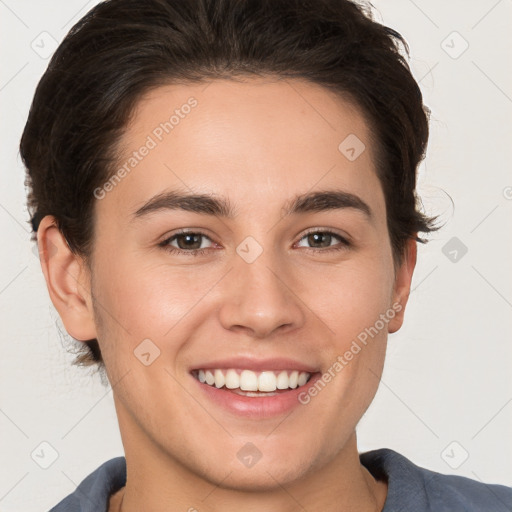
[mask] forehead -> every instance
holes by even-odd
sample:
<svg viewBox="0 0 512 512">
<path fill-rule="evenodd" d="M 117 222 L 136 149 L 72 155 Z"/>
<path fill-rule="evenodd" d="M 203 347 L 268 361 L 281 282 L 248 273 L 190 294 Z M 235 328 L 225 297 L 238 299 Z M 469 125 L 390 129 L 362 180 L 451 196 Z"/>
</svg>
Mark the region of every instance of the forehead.
<svg viewBox="0 0 512 512">
<path fill-rule="evenodd" d="M 261 206 L 282 202 L 287 196 L 306 192 L 317 186 L 323 189 L 331 187 L 342 188 L 365 197 L 370 202 L 383 201 L 381 188 L 375 172 L 373 153 L 374 149 L 370 128 L 358 108 L 338 95 L 316 84 L 299 80 L 278 80 L 251 78 L 242 80 L 216 80 L 207 83 L 177 84 L 160 87 L 149 92 L 139 101 L 120 144 L 117 167 L 126 171 L 100 207 L 115 203 L 118 211 L 132 210 L 150 197 L 167 189 L 179 189 L 197 193 L 212 193 L 234 197 L 233 203 L 245 205 L 255 211 Z"/>
</svg>

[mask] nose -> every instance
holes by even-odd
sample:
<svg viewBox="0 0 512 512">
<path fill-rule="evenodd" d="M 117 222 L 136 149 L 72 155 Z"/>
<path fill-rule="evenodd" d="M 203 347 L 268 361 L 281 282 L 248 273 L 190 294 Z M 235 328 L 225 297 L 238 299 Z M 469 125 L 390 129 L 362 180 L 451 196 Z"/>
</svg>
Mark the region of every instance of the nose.
<svg viewBox="0 0 512 512">
<path fill-rule="evenodd" d="M 303 325 L 305 320 L 305 314 L 302 308 L 302 302 L 293 290 L 293 279 L 289 276 L 285 276 L 272 261 L 262 256 L 254 263 L 248 263 L 239 258 L 235 261 L 234 266 L 225 285 L 222 304 L 219 314 L 221 323 L 225 329 L 246 334 L 254 338 L 267 338 L 277 332 L 282 333 L 297 329 Z"/>
</svg>

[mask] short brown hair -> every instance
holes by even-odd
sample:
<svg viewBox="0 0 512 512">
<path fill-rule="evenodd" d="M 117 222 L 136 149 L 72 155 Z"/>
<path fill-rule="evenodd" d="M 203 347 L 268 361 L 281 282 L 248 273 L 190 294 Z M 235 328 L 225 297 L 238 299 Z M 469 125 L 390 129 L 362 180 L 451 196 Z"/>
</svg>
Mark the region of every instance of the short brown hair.
<svg viewBox="0 0 512 512">
<path fill-rule="evenodd" d="M 47 215 L 53 215 L 71 250 L 90 261 L 94 230 L 93 220 L 94 190 L 115 173 L 116 148 L 138 99 L 151 89 L 162 85 L 255 75 L 305 79 L 334 91 L 360 108 L 376 140 L 376 166 L 386 199 L 387 221 L 395 264 L 402 261 L 406 242 L 411 237 L 425 243 L 416 233 L 435 231 L 434 220 L 419 212 L 416 191 L 416 170 L 425 154 L 429 131 L 428 123 L 429 111 L 423 104 L 422 95 L 401 52 L 402 46 L 409 55 L 408 45 L 397 32 L 372 20 L 370 9 L 349 0 L 112 0 L 99 3 L 73 27 L 55 52 L 37 87 L 20 145 L 21 157 L 27 169 L 28 203 L 34 235 L 41 219 Z M 85 349 L 73 364 L 104 366 L 98 342 L 94 339 L 79 344 Z"/>
</svg>

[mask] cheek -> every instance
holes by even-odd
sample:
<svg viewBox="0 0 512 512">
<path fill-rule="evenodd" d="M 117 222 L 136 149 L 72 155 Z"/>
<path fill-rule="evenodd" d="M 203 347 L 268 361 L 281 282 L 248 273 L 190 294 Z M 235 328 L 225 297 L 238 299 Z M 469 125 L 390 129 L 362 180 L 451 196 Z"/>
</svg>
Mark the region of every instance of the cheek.
<svg viewBox="0 0 512 512">
<path fill-rule="evenodd" d="M 215 308 L 230 298 L 225 294 L 209 294 L 230 267 L 220 264 L 170 266 L 154 255 L 143 256 L 135 252 L 119 251 L 115 255 L 104 259 L 96 272 L 96 281 L 99 285 L 96 294 L 101 310 L 101 316 L 107 324 L 110 332 L 110 345 L 118 338 L 120 346 L 116 348 L 130 353 L 146 338 L 152 339 L 164 351 L 176 353 L 187 338 L 185 330 L 197 328 L 208 317 L 212 322 Z M 354 339 L 376 322 L 389 306 L 392 266 L 387 264 L 386 254 L 379 254 L 356 256 L 338 264 L 316 264 L 286 265 L 282 270 L 284 279 L 297 297 L 291 299 L 296 300 L 309 318 L 309 322 L 303 328 L 308 329 L 319 319 L 318 327 L 315 346 L 310 348 L 323 352 L 331 358 L 346 351 Z M 154 262 L 148 265 L 145 260 Z"/>
<path fill-rule="evenodd" d="M 390 295 L 392 287 L 393 274 L 391 260 L 387 261 L 385 253 L 369 260 L 348 261 L 341 266 L 324 274 L 320 274 L 308 291 L 304 291 L 311 299 L 310 306 L 329 328 L 326 336 L 317 337 L 316 349 L 323 352 L 327 367 L 323 369 L 332 393 L 322 393 L 321 401 L 325 401 L 324 406 L 328 407 L 333 396 L 337 397 L 338 407 L 332 410 L 332 415 L 345 414 L 353 414 L 355 418 L 364 412 L 375 394 L 384 363 L 387 339 L 388 325 L 395 313 L 390 307 Z"/>
<path fill-rule="evenodd" d="M 368 327 L 373 326 L 383 313 L 387 311 L 390 306 L 389 300 L 392 288 L 392 268 L 385 264 L 385 260 L 376 259 L 370 263 L 349 262 L 325 273 L 318 273 L 310 286 L 302 292 L 308 297 L 310 306 L 324 321 L 337 341 L 338 349 L 342 349 L 344 344 L 355 338 Z"/>
<path fill-rule="evenodd" d="M 183 318 L 192 310 L 211 285 L 209 281 L 215 282 L 216 276 L 208 277 L 202 274 L 204 278 L 198 279 L 197 271 L 184 267 L 172 268 L 166 264 L 144 265 L 144 258 L 134 258 L 116 258 L 116 265 L 103 266 L 97 280 L 101 285 L 98 295 L 104 303 L 106 312 L 113 324 L 117 324 L 117 329 L 121 331 L 121 335 L 135 340 L 147 338 L 162 339 Z"/>
</svg>

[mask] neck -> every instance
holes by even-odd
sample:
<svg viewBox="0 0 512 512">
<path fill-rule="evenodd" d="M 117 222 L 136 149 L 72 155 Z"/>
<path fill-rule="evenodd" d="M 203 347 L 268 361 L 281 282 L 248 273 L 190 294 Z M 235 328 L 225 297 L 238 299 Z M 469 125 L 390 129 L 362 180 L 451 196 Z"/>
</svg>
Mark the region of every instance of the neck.
<svg viewBox="0 0 512 512">
<path fill-rule="evenodd" d="M 364 466 L 360 465 L 355 432 L 344 447 L 328 463 L 317 469 L 312 468 L 300 479 L 284 485 L 276 478 L 272 477 L 274 484 L 260 490 L 238 489 L 231 471 L 221 482 L 210 481 L 192 472 L 177 461 L 163 456 L 161 450 L 138 449 L 131 451 L 129 446 L 125 446 L 127 465 L 127 484 L 115 497 L 108 511 L 121 512 L 133 512 L 141 510 L 150 510 L 156 512 L 172 510 L 186 510 L 192 512 L 233 512 L 243 511 L 293 512 L 299 507 L 310 512 L 337 512 L 357 510 L 361 512 L 380 512 L 383 508 L 387 491 L 387 483 L 376 481 Z"/>
</svg>

